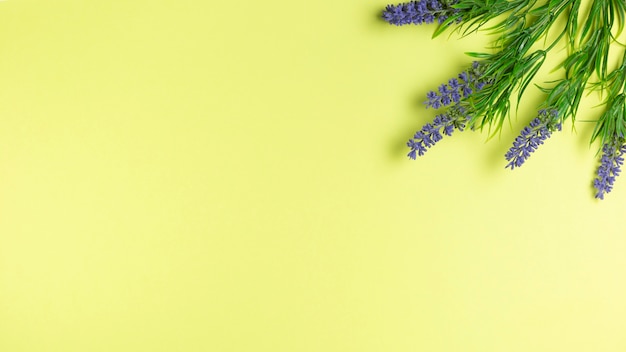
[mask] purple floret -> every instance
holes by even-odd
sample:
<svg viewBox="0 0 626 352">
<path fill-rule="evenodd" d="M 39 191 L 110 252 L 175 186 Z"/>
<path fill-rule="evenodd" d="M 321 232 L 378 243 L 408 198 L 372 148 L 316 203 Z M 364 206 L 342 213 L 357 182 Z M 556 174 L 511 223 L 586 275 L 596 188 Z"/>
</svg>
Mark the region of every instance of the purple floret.
<svg viewBox="0 0 626 352">
<path fill-rule="evenodd" d="M 484 74 L 481 66 L 478 62 L 474 62 L 471 68 L 466 71 L 460 73 L 457 78 L 453 78 L 449 80 L 447 85 L 443 83 L 438 89 L 439 92 L 431 91 L 427 94 L 427 100 L 425 103 L 427 107 L 438 109 L 445 106 L 448 106 L 454 103 L 459 103 L 463 98 L 467 98 L 474 92 L 482 90 L 490 81 Z"/>
<path fill-rule="evenodd" d="M 432 123 L 428 123 L 423 126 L 421 130 L 417 131 L 412 138 L 407 142 L 407 146 L 412 150 L 406 155 L 410 158 L 415 160 L 417 156 L 422 156 L 428 149 L 443 138 L 442 133 L 450 137 L 455 129 L 462 131 L 470 117 L 461 106 L 455 105 L 445 114 L 441 114 L 436 116 Z"/>
<path fill-rule="evenodd" d="M 522 166 L 530 156 L 546 139 L 550 137 L 552 132 L 556 130 L 561 130 L 561 124 L 558 120 L 558 110 L 550 109 L 552 110 L 540 110 L 538 116 L 531 121 L 530 124 L 523 129 L 518 137 L 514 140 L 513 145 L 505 155 L 506 160 L 510 162 L 505 167 L 512 169 Z"/>
<path fill-rule="evenodd" d="M 621 138 L 617 138 L 613 141 L 605 144 L 602 149 L 603 152 L 600 165 L 597 171 L 597 178 L 594 180 L 593 184 L 596 190 L 595 198 L 604 199 L 604 194 L 611 192 L 615 179 L 620 173 L 624 160 L 623 156 L 626 151 L 626 146 Z"/>
<path fill-rule="evenodd" d="M 451 7 L 456 1 L 445 3 L 440 0 L 420 0 L 418 1 L 412 1 L 395 5 L 388 5 L 383 12 L 382 17 L 388 23 L 398 26 L 410 24 L 427 24 L 435 22 L 442 23 L 451 15 L 459 11 Z"/>
</svg>

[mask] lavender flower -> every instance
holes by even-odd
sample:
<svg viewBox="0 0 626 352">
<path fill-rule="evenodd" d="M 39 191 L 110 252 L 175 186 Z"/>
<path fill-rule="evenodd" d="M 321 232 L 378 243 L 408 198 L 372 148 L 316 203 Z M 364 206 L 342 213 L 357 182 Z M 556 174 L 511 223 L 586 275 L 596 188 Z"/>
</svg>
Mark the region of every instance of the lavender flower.
<svg viewBox="0 0 626 352">
<path fill-rule="evenodd" d="M 436 19 L 441 24 L 452 14 L 459 11 L 450 7 L 457 1 L 435 0 L 419 0 L 395 5 L 388 5 L 382 14 L 382 18 L 389 23 L 398 26 L 409 24 L 433 23 Z"/>
<path fill-rule="evenodd" d="M 438 88 L 439 93 L 432 91 L 426 94 L 428 100 L 424 103 L 429 107 L 436 109 L 449 105 L 453 103 L 458 103 L 461 99 L 469 96 L 475 91 L 480 91 L 487 84 L 491 81 L 484 76 L 483 68 L 480 63 L 475 61 L 470 69 L 459 74 L 457 78 L 453 78 L 449 80 L 447 85 L 443 84 Z"/>
<path fill-rule="evenodd" d="M 441 114 L 436 116 L 432 123 L 428 123 L 423 126 L 421 130 L 416 132 L 413 138 L 407 142 L 407 146 L 411 149 L 407 156 L 415 161 L 417 155 L 421 156 L 432 146 L 443 138 L 442 133 L 450 137 L 455 129 L 461 130 L 462 132 L 470 118 L 464 108 L 457 104 L 449 109 L 449 111 L 445 114 Z"/>
<path fill-rule="evenodd" d="M 554 130 L 561 130 L 561 124 L 558 118 L 558 111 L 554 109 L 546 110 L 543 109 L 539 111 L 538 116 L 531 121 L 529 126 L 526 126 L 515 140 L 513 145 L 505 155 L 506 160 L 510 162 L 505 167 L 510 167 L 511 170 L 522 165 L 530 155 L 533 152 L 549 137 Z"/>
<path fill-rule="evenodd" d="M 601 159 L 601 163 L 597 171 L 598 177 L 594 180 L 593 185 L 597 191 L 595 197 L 595 198 L 604 199 L 604 194 L 611 192 L 615 179 L 619 174 L 624 161 L 623 155 L 626 153 L 626 146 L 621 138 L 617 138 L 617 139 L 604 145 L 602 149 L 603 153 Z"/>
</svg>

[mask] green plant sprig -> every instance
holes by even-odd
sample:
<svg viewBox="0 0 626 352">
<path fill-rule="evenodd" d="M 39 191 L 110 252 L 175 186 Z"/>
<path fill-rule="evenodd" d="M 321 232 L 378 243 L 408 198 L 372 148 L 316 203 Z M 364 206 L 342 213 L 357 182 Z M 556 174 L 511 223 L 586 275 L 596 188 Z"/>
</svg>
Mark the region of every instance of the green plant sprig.
<svg viewBox="0 0 626 352">
<path fill-rule="evenodd" d="M 596 123 L 590 142 L 592 143 L 600 137 L 602 145 L 609 143 L 616 138 L 624 138 L 626 135 L 626 50 L 624 50 L 621 65 L 607 76 L 604 82 L 607 94 L 604 100 L 605 110 Z"/>
<path fill-rule="evenodd" d="M 520 21 L 517 27 L 510 29 L 500 37 L 496 43 L 502 50 L 493 54 L 483 53 L 467 53 L 471 56 L 482 60 L 485 76 L 490 77 L 493 83 L 474 95 L 464 103 L 474 113 L 469 125 L 482 129 L 488 125 L 491 137 L 501 130 L 505 120 L 510 116 L 511 108 L 511 97 L 517 93 L 517 102 L 518 106 L 526 89 L 544 63 L 548 52 L 558 43 L 558 38 L 544 49 L 529 52 L 535 43 L 540 40 L 557 20 L 561 14 L 569 8 L 571 1 L 565 0 L 552 1 L 534 10 L 533 14 L 534 20 L 526 26 L 527 20 Z"/>
<path fill-rule="evenodd" d="M 558 67 L 563 68 L 565 72 L 565 77 L 556 81 L 556 85 L 552 88 L 537 87 L 548 96 L 543 106 L 556 108 L 559 112 L 562 122 L 570 118 L 575 122 L 578 109 L 585 91 L 590 86 L 589 82 L 594 73 L 599 77 L 600 81 L 605 81 L 609 51 L 612 38 L 609 31 L 605 30 L 598 30 L 589 36 L 583 47 L 568 56 Z M 604 89 L 603 84 L 598 87 Z"/>
<path fill-rule="evenodd" d="M 564 68 L 564 78 L 553 82 L 557 84 L 552 88 L 537 87 L 548 96 L 542 106 L 557 109 L 562 122 L 570 118 L 575 122 L 579 106 L 585 91 L 616 89 L 614 76 L 618 74 L 619 70 L 614 71 L 610 80 L 607 76 L 610 47 L 616 41 L 612 31 L 615 21 L 615 15 L 611 13 L 611 1 L 594 0 L 584 21 L 578 38 L 570 38 L 569 44 L 571 49 L 575 49 L 557 68 Z M 578 22 L 579 4 L 575 4 L 569 18 L 570 26 L 575 26 Z M 607 128 L 596 126 L 590 142 L 592 143 L 598 137 L 598 133 L 604 132 L 609 133 Z M 609 93 L 610 105 L 619 100 L 619 95 L 614 92 Z M 609 106 L 607 111 L 615 112 L 615 107 Z M 590 82 L 594 75 L 597 77 L 598 82 Z M 576 13 L 575 18 L 571 14 Z M 571 47 L 573 41 L 575 46 Z"/>
<path fill-rule="evenodd" d="M 449 2 L 450 6 L 459 11 L 450 16 L 436 28 L 432 37 L 437 37 L 448 29 L 454 24 L 461 23 L 455 30 L 464 36 L 477 31 L 492 20 L 506 14 L 506 18 L 500 22 L 487 28 L 491 31 L 495 32 L 504 31 L 516 25 L 520 19 L 525 18 L 531 8 L 535 5 L 537 0 L 515 0 L 511 1 L 501 0 L 467 0 L 458 2 Z"/>
</svg>

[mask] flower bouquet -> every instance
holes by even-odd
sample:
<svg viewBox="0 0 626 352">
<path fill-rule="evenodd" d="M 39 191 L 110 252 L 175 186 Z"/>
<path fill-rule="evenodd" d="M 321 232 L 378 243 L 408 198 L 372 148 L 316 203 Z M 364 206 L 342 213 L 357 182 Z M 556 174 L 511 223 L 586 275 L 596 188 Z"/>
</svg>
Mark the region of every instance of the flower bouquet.
<svg viewBox="0 0 626 352">
<path fill-rule="evenodd" d="M 590 142 L 600 141 L 601 149 L 600 163 L 594 183 L 595 197 L 601 199 L 612 190 L 615 178 L 619 175 L 626 151 L 626 48 L 617 39 L 623 28 L 626 14 L 626 0 L 565 0 L 420 0 L 387 6 L 381 15 L 385 21 L 396 26 L 430 24 L 434 26 L 434 37 L 451 29 L 465 35 L 484 27 L 498 35 L 494 44 L 495 52 L 468 52 L 473 61 L 465 70 L 426 95 L 425 107 L 443 111 L 425 125 L 407 142 L 409 158 L 416 159 L 445 136 L 450 136 L 456 130 L 487 128 L 493 135 L 499 131 L 516 106 L 512 106 L 512 99 L 516 98 L 518 103 L 544 63 L 549 52 L 562 42 L 567 47 L 567 56 L 556 68 L 562 71 L 561 78 L 538 87 L 546 98 L 537 108 L 537 114 L 515 139 L 505 156 L 507 168 L 514 169 L 522 166 L 532 153 L 554 133 L 560 131 L 565 120 L 570 119 L 574 122 L 584 92 L 600 92 L 603 98 L 603 112 L 596 121 Z M 621 61 L 611 66 L 609 56 L 616 50 L 621 50 Z M 548 36 L 548 31 L 555 28 L 561 33 L 554 38 Z"/>
</svg>

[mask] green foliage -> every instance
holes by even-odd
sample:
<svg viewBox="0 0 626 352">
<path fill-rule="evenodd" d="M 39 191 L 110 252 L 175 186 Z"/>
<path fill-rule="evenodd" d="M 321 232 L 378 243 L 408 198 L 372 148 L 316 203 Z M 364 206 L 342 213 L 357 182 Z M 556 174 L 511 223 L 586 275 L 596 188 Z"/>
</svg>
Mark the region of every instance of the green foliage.
<svg viewBox="0 0 626 352">
<path fill-rule="evenodd" d="M 461 103 L 474 113 L 468 124 L 473 128 L 488 128 L 491 133 L 497 133 L 511 113 L 511 101 L 514 96 L 519 104 L 525 92 L 543 65 L 549 52 L 563 41 L 568 51 L 568 56 L 555 68 L 563 70 L 563 77 L 538 88 L 547 96 L 541 107 L 556 109 L 562 122 L 569 118 L 575 120 L 579 105 L 585 92 L 598 91 L 604 96 L 604 112 L 596 123 L 591 142 L 599 138 L 604 144 L 617 138 L 623 139 L 626 133 L 626 50 L 618 68 L 612 69 L 609 64 L 610 55 L 617 49 L 624 50 L 624 45 L 618 42 L 617 37 L 623 30 L 626 20 L 626 0 L 588 0 L 583 9 L 581 0 L 459 0 L 450 4 L 458 11 L 438 26 L 434 33 L 435 37 L 450 29 L 454 29 L 463 36 L 481 29 L 486 29 L 498 35 L 491 48 L 493 53 L 477 52 L 467 54 L 479 60 L 486 76 L 494 82 Z M 548 31 L 562 25 L 556 38 L 549 38 Z"/>
</svg>

